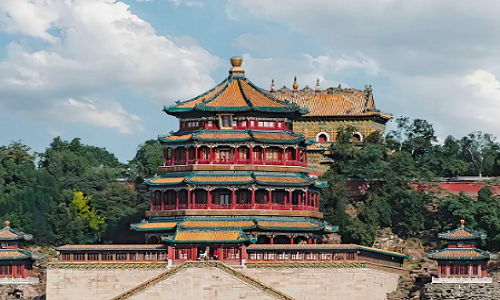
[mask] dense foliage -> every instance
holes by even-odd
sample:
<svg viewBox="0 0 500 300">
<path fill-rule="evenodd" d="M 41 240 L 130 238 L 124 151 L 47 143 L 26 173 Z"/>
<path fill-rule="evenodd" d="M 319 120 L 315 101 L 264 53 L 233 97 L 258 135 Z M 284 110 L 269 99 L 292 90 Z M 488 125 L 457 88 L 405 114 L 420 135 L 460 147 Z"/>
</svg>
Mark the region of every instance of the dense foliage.
<svg viewBox="0 0 500 300">
<path fill-rule="evenodd" d="M 14 228 L 33 234 L 36 243 L 43 245 L 57 245 L 69 243 L 91 243 L 107 240 L 118 242 L 126 242 L 134 238 L 134 233 L 129 230 L 129 224 L 140 220 L 148 206 L 146 189 L 138 190 L 134 188 L 133 182 L 154 175 L 153 171 L 159 165 L 161 158 L 161 146 L 152 140 L 139 147 L 136 157 L 127 164 L 120 163 L 116 157 L 105 149 L 81 144 L 80 140 L 64 141 L 59 138 L 55 138 L 45 152 L 32 155 L 29 147 L 19 142 L 14 142 L 7 146 L 0 147 L 0 219 L 9 220 Z"/>
<path fill-rule="evenodd" d="M 448 230 L 456 227 L 461 219 L 465 219 L 469 227 L 480 230 L 488 234 L 490 247 L 497 248 L 500 242 L 500 198 L 491 193 L 489 184 L 482 189 L 476 199 L 465 194 L 447 195 L 421 188 L 436 178 L 463 176 L 499 176 L 498 162 L 500 146 L 492 135 L 474 132 L 458 140 L 450 136 L 442 143 L 438 143 L 433 126 L 424 120 L 401 118 L 397 122 L 397 130 L 391 131 L 384 137 L 376 132 L 367 137 L 362 143 L 354 143 L 351 137 L 356 128 L 341 128 L 336 143 L 331 146 L 331 154 L 334 161 L 333 167 L 322 176 L 329 183 L 329 187 L 322 192 L 322 209 L 325 213 L 325 218 L 332 223 L 339 225 L 344 241 L 370 245 L 374 242 L 376 232 L 383 227 L 391 227 L 394 232 L 403 237 L 419 237 L 424 230 Z M 353 193 L 349 188 L 348 181 L 355 182 L 365 187 L 365 191 Z"/>
</svg>

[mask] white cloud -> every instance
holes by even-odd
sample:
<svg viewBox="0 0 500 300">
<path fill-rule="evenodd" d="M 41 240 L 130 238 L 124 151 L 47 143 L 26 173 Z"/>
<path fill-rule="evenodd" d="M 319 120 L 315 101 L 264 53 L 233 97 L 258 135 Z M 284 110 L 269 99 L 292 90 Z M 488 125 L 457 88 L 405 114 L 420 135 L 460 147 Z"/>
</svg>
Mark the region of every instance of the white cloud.
<svg viewBox="0 0 500 300">
<path fill-rule="evenodd" d="M 220 60 L 198 45 L 192 38 L 186 37 L 179 38 L 159 36 L 151 25 L 130 12 L 128 5 L 114 0 L 5 0 L 0 2 L 0 30 L 10 33 L 30 36 L 46 42 L 43 46 L 43 50 L 31 50 L 39 48 L 25 42 L 12 42 L 7 47 L 7 58 L 0 63 L 0 99 L 5 107 L 12 110 L 30 110 L 35 111 L 49 107 L 63 99 L 78 99 L 85 95 L 105 99 L 103 107 L 118 105 L 117 101 L 108 95 L 125 90 L 132 91 L 163 104 L 179 99 L 184 99 L 212 87 L 215 83 L 209 75 L 220 64 Z M 112 127 L 124 132 L 133 132 L 129 123 L 138 121 L 123 111 L 119 113 L 120 117 L 110 115 L 108 110 L 98 112 L 100 108 L 91 109 L 87 107 L 87 111 L 97 125 Z M 101 121 L 108 116 L 117 126 Z M 71 105 L 78 105 L 78 101 Z"/>
<path fill-rule="evenodd" d="M 176 0 L 168 0 L 176 6 L 185 5 L 189 7 L 203 7 L 204 5 L 204 3 L 200 1 L 194 1 Z M 135 0 L 138 2 L 153 2 L 156 0 Z"/>
<path fill-rule="evenodd" d="M 140 124 L 141 118 L 135 114 L 131 114 L 124 110 L 121 104 L 116 102 L 109 102 L 101 105 L 96 101 L 89 101 L 89 99 L 84 99 L 81 101 L 72 98 L 60 103 L 55 104 L 51 111 L 50 116 L 60 121 L 68 123 L 82 123 L 100 127 L 111 128 L 118 130 L 120 133 L 131 134 L 144 131 L 144 129 Z"/>
</svg>

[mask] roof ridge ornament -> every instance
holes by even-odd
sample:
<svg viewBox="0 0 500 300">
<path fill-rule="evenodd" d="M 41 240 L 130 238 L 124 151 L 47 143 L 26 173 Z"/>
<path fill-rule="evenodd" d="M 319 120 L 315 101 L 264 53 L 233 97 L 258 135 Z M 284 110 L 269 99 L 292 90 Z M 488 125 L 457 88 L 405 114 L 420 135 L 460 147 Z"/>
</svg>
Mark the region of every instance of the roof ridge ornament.
<svg viewBox="0 0 500 300">
<path fill-rule="evenodd" d="M 243 68 L 241 67 L 243 59 L 242 57 L 232 57 L 230 60 L 232 66 L 229 71 L 230 78 L 231 77 L 243 77 L 245 76 L 245 72 Z"/>
<path fill-rule="evenodd" d="M 459 227 L 464 228 L 465 226 L 464 227 L 465 223 L 465 220 L 461 219 L 460 222 L 461 226 Z"/>
<path fill-rule="evenodd" d="M 294 92 L 297 92 L 299 86 L 298 86 L 297 82 L 297 78 L 298 77 L 294 76 L 294 80 L 293 87 Z"/>
<path fill-rule="evenodd" d="M 274 79 L 272 79 L 271 84 L 270 90 L 271 92 L 275 92 L 275 86 Z"/>
<path fill-rule="evenodd" d="M 315 91 L 317 93 L 321 92 L 320 82 L 319 77 L 316 82 Z"/>
</svg>

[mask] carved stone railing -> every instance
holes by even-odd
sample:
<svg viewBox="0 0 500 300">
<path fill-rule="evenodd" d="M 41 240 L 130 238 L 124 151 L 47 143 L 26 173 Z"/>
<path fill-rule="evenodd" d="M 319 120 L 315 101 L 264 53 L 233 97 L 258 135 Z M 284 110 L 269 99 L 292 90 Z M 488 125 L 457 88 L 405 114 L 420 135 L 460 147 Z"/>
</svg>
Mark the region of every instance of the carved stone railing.
<svg viewBox="0 0 500 300">
<path fill-rule="evenodd" d="M 156 285 L 181 271 L 191 267 L 196 268 L 217 268 L 253 287 L 258 289 L 276 299 L 283 300 L 296 300 L 280 291 L 269 286 L 254 278 L 244 274 L 234 269 L 223 263 L 214 261 L 200 262 L 189 262 L 185 262 L 158 275 L 151 279 L 146 281 L 131 289 L 111 299 L 112 300 L 122 300 L 127 299 L 151 287 Z"/>
<path fill-rule="evenodd" d="M 146 263 L 148 262 L 140 263 L 112 262 L 108 263 L 102 262 L 84 262 L 80 263 L 70 262 L 59 262 L 55 263 L 48 263 L 48 269 L 78 269 L 82 270 L 97 269 L 164 269 L 168 268 L 168 262 L 156 263 Z"/>
</svg>

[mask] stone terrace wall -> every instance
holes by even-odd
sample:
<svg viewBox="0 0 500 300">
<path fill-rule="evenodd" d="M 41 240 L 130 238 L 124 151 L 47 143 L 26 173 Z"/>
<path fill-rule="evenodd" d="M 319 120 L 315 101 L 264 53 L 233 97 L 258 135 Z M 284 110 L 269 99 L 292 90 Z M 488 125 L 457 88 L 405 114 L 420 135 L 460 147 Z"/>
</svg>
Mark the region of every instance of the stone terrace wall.
<svg viewBox="0 0 500 300">
<path fill-rule="evenodd" d="M 194 300 L 198 299 L 223 300 L 243 299 L 250 300 L 274 300 L 275 298 L 235 278 L 221 270 L 213 268 L 190 268 L 182 271 L 172 277 L 167 279 L 148 289 L 129 298 L 129 300 Z"/>
<path fill-rule="evenodd" d="M 400 275 L 393 273 L 365 268 L 327 269 L 309 268 L 311 269 L 276 269 L 261 268 L 257 269 L 246 269 L 241 271 L 270 286 L 298 300 L 344 300 L 348 299 L 365 300 L 385 300 L 388 293 L 396 290 L 398 285 Z"/>
<path fill-rule="evenodd" d="M 167 270 L 165 268 L 155 269 L 138 268 L 118 269 L 59 269 L 49 268 L 47 271 L 47 300 L 108 300 Z"/>
<path fill-rule="evenodd" d="M 494 283 L 492 284 L 427 284 L 422 290 L 420 296 L 420 300 L 500 300 L 500 286 Z"/>
</svg>

